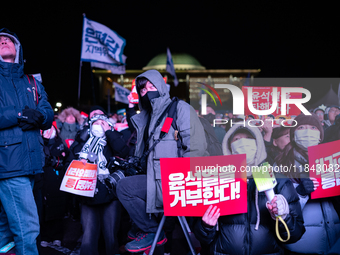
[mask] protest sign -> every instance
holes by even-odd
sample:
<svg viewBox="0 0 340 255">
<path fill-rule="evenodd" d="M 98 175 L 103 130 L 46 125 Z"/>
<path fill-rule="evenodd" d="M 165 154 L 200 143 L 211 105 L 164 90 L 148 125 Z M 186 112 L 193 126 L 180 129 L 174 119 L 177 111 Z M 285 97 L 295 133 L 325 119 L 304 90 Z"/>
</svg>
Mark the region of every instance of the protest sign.
<svg viewBox="0 0 340 255">
<path fill-rule="evenodd" d="M 309 147 L 308 146 L 309 164 L 309 171 L 310 177 L 316 178 L 319 182 L 319 186 L 315 191 L 311 193 L 311 198 L 314 199 L 328 197 L 336 196 L 340 195 L 340 140 L 331 142 Z"/>
<path fill-rule="evenodd" d="M 95 191 L 97 179 L 97 165 L 88 163 L 87 162 L 85 166 L 81 161 L 73 160 L 67 169 L 61 184 L 60 190 L 74 194 L 89 197 L 93 197 Z"/>
<path fill-rule="evenodd" d="M 219 207 L 221 215 L 227 215 L 247 212 L 247 187 L 246 172 L 240 171 L 241 167 L 246 167 L 246 157 L 244 153 L 239 155 L 182 158 L 160 158 L 162 184 L 164 216 L 202 216 L 210 205 L 215 205 Z"/>
<path fill-rule="evenodd" d="M 266 110 L 271 109 L 273 102 L 273 88 L 277 88 L 277 103 L 276 110 L 272 113 L 265 117 L 269 117 L 277 119 L 274 124 L 278 124 L 279 119 L 291 119 L 295 117 L 301 113 L 301 110 L 294 104 L 288 104 L 286 110 L 287 114 L 284 116 L 281 115 L 281 91 L 282 87 L 255 87 L 245 86 L 241 88 L 245 98 L 244 102 L 245 112 L 245 116 L 248 118 L 259 118 L 259 116 L 255 116 L 249 108 L 248 105 L 248 91 L 250 87 L 252 90 L 252 103 L 253 107 L 257 110 Z M 292 93 L 287 93 L 287 98 L 292 99 L 302 99 L 302 93 L 296 93 L 290 92 Z"/>
</svg>

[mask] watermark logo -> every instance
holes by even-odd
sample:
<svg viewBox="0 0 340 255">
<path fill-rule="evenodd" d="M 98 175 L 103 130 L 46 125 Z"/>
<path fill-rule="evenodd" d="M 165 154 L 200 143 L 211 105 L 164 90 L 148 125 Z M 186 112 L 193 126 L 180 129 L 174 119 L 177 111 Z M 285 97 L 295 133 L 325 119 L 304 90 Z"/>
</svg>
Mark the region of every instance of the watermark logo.
<svg viewBox="0 0 340 255">
<path fill-rule="evenodd" d="M 201 99 L 202 105 L 201 103 L 202 109 L 201 108 L 202 114 L 206 114 L 207 112 L 207 95 L 208 94 L 212 99 L 214 102 L 215 106 L 217 106 L 216 100 L 215 99 L 211 92 L 210 92 L 206 89 L 198 87 L 198 88 L 206 93 L 208 93 L 207 94 L 203 94 L 201 95 Z M 199 82 L 198 83 L 203 85 L 208 88 L 212 91 L 214 92 L 214 93 L 217 97 L 218 98 L 221 105 L 222 107 L 222 101 L 219 95 L 215 89 L 211 86 L 207 84 Z"/>
<path fill-rule="evenodd" d="M 312 115 L 302 104 L 307 102 L 311 99 L 311 95 L 310 91 L 304 88 L 294 87 L 281 87 L 281 115 L 287 115 L 287 105 L 292 104 L 296 106 L 303 113 L 306 115 Z M 228 89 L 233 97 L 233 115 L 244 115 L 244 108 L 245 102 L 243 93 L 241 89 L 234 85 L 228 84 L 216 84 L 213 86 L 217 89 Z M 248 87 L 248 96 L 247 105 L 252 114 L 259 115 L 267 115 L 271 114 L 276 111 L 278 104 L 277 86 L 272 88 L 272 104 L 270 108 L 261 110 L 257 109 L 253 106 L 252 91 L 252 87 Z M 206 94 L 201 94 L 201 114 L 206 116 L 207 112 L 207 98 Z M 300 93 L 305 94 L 305 98 L 287 98 L 288 93 Z M 212 90 L 218 97 L 222 105 L 221 99 L 216 91 L 213 87 L 206 84 L 202 84 Z M 216 101 L 208 90 L 200 88 L 212 97 L 216 106 Z"/>
</svg>

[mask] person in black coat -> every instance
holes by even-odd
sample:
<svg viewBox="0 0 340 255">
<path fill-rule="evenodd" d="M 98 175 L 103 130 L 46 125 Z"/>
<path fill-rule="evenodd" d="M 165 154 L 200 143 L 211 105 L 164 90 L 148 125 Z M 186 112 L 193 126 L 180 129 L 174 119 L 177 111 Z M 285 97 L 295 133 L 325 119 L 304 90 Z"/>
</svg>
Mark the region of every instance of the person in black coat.
<svg viewBox="0 0 340 255">
<path fill-rule="evenodd" d="M 60 246 L 63 238 L 63 219 L 66 213 L 66 193 L 60 190 L 60 186 L 64 175 L 63 166 L 64 157 L 68 154 L 68 149 L 64 144 L 59 135 L 56 123 L 54 121 L 51 129 L 44 131 L 43 134 L 45 158 L 46 163 L 43 169 L 44 171 L 42 182 L 42 194 L 43 200 L 41 220 L 41 246 L 46 247 L 50 242 L 54 245 Z"/>
<path fill-rule="evenodd" d="M 129 151 L 124 140 L 119 132 L 115 131 L 103 111 L 98 109 L 94 110 L 90 111 L 90 122 L 88 128 L 85 125 L 82 138 L 80 133 L 70 150 L 70 154 L 67 160 L 69 163 L 72 159 L 80 159 L 84 163 L 88 162 L 97 164 L 97 183 L 94 197 L 79 197 L 81 202 L 81 221 L 83 229 L 83 235 L 80 254 L 98 254 L 98 240 L 102 232 L 105 242 L 105 246 L 106 254 L 115 254 L 118 250 L 117 234 L 119 227 L 121 212 L 121 205 L 116 196 L 115 191 L 107 185 L 106 180 L 111 174 L 110 170 L 106 168 L 111 156 L 118 156 L 122 158 L 126 157 Z M 88 140 L 81 140 L 87 136 Z M 90 130 L 87 135 L 86 130 Z"/>
<path fill-rule="evenodd" d="M 234 255 L 245 254 L 252 254 L 256 255 L 265 254 L 284 254 L 279 240 L 275 233 L 275 214 L 281 215 L 289 230 L 290 234 L 290 238 L 286 243 L 292 243 L 298 241 L 305 231 L 299 199 L 291 181 L 282 175 L 277 177 L 277 184 L 274 189 L 275 196 L 272 201 L 268 201 L 264 192 L 258 192 L 251 172 L 247 172 L 248 179 L 247 182 L 247 213 L 223 216 L 220 217 L 218 206 L 210 206 L 202 218 L 197 221 L 194 227 L 194 233 L 197 239 L 201 242 L 203 247 L 208 246 L 209 254 L 230 254 Z M 247 166 L 257 166 L 264 162 L 266 158 L 266 154 L 264 142 L 261 134 L 257 127 L 234 125 L 227 133 L 223 141 L 222 147 L 224 155 L 237 154 L 247 154 Z M 288 234 L 283 224 L 279 222 L 279 233 L 282 239 L 287 239 Z"/>
</svg>

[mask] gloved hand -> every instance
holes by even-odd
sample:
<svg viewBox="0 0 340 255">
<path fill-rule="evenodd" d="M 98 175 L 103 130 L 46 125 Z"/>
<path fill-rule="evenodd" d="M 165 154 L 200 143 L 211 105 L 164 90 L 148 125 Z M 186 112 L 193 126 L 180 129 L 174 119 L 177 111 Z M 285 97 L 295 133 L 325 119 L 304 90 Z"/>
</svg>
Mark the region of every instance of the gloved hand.
<svg viewBox="0 0 340 255">
<path fill-rule="evenodd" d="M 22 112 L 22 117 L 20 123 L 19 122 L 19 127 L 22 128 L 23 131 L 37 128 L 42 124 L 44 120 L 44 116 L 38 111 L 34 109 L 31 109 L 27 106 L 25 106 L 25 110 L 24 108 Z"/>
<path fill-rule="evenodd" d="M 314 185 L 313 181 L 309 178 L 301 178 L 301 182 L 296 188 L 297 193 L 301 195 L 301 196 L 305 196 L 310 194 L 310 193 L 314 191 Z"/>
<path fill-rule="evenodd" d="M 288 203 L 286 199 L 283 195 L 277 193 L 271 202 L 267 201 L 266 206 L 272 218 L 273 219 L 275 220 L 276 219 L 276 215 L 281 216 L 283 220 L 284 219 L 286 218 L 287 214 L 289 214 L 289 207 Z"/>
</svg>

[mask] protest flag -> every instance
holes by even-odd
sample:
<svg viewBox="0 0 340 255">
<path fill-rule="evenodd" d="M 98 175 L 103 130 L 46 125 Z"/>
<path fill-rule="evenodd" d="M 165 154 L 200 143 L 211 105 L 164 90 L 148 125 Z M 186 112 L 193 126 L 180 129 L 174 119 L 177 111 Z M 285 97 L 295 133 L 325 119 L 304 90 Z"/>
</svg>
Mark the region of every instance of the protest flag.
<svg viewBox="0 0 340 255">
<path fill-rule="evenodd" d="M 86 18 L 85 14 L 83 14 L 83 29 L 82 33 L 81 54 L 79 73 L 78 96 L 78 104 L 79 106 L 80 95 L 82 62 L 91 62 L 91 67 L 95 67 L 109 70 L 115 74 L 125 74 L 125 64 L 126 56 L 122 55 L 127 41 L 113 30 L 104 25 L 94 21 Z"/>
<path fill-rule="evenodd" d="M 170 50 L 169 49 L 168 47 L 167 49 L 167 56 L 166 71 L 170 73 L 174 78 L 174 84 L 177 88 L 178 84 L 178 80 L 176 75 L 174 66 Z"/>
<path fill-rule="evenodd" d="M 125 104 L 129 104 L 128 96 L 131 92 L 131 91 L 115 82 L 113 82 L 113 83 L 115 87 L 115 101 L 120 102 Z"/>
<path fill-rule="evenodd" d="M 104 25 L 94 21 L 87 19 L 84 14 L 83 31 L 82 39 L 81 60 L 84 62 L 97 62 L 112 65 L 124 64 L 123 52 L 126 42 L 127 41 L 114 31 Z"/>
</svg>

